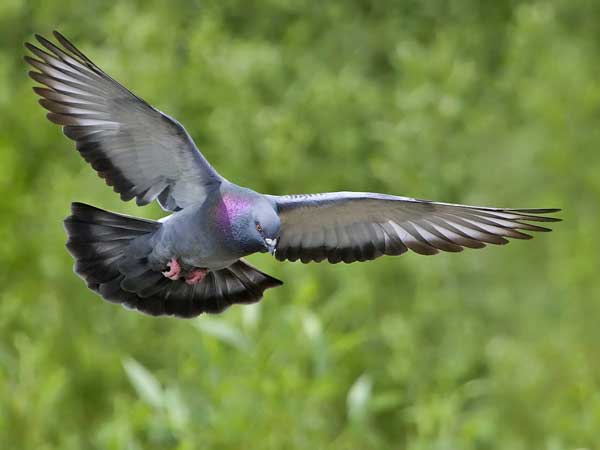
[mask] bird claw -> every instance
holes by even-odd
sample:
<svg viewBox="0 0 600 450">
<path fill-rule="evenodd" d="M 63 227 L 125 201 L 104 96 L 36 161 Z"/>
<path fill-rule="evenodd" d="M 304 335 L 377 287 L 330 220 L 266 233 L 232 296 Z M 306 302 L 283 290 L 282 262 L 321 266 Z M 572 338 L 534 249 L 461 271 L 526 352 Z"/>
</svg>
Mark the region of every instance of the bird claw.
<svg viewBox="0 0 600 450">
<path fill-rule="evenodd" d="M 207 273 L 207 269 L 194 269 L 186 276 L 185 280 L 186 284 L 190 285 L 194 285 L 200 283 L 205 277 Z"/>
<path fill-rule="evenodd" d="M 167 264 L 169 270 L 161 273 L 167 278 L 174 281 L 185 277 L 186 284 L 190 285 L 194 285 L 200 283 L 205 277 L 207 273 L 207 269 L 202 269 L 196 268 L 188 272 L 186 271 L 184 272 L 180 264 L 176 258 L 172 258 Z"/>
<path fill-rule="evenodd" d="M 171 258 L 171 259 L 167 264 L 167 268 L 168 266 L 170 270 L 162 272 L 162 273 L 165 277 L 170 279 L 173 280 L 178 280 L 181 276 L 181 267 L 179 263 L 176 258 Z"/>
</svg>

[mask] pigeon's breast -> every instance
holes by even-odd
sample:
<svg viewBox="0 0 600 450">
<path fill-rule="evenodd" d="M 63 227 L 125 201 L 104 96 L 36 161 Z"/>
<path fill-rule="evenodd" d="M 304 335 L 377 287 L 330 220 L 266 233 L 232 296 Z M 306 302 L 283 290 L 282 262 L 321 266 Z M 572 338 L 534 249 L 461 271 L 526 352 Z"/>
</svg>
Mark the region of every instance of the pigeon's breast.
<svg viewBox="0 0 600 450">
<path fill-rule="evenodd" d="M 167 261 L 174 257 L 187 265 L 217 270 L 227 267 L 244 255 L 232 237 L 229 229 L 221 226 L 216 226 L 212 211 L 201 208 L 183 210 L 173 214 L 168 220 L 164 221 L 160 230 L 154 237 L 154 248 L 151 258 L 157 262 Z"/>
</svg>

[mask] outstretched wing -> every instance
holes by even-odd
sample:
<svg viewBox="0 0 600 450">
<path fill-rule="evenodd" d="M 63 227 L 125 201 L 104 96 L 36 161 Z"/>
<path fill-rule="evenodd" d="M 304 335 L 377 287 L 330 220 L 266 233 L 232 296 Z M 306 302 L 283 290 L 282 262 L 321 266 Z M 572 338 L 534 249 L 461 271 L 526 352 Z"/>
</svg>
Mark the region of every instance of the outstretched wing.
<svg viewBox="0 0 600 450">
<path fill-rule="evenodd" d="M 480 248 L 488 244 L 507 244 L 507 238 L 530 239 L 531 236 L 520 231 L 551 231 L 547 229 L 527 222 L 552 222 L 561 220 L 539 215 L 560 211 L 556 209 L 510 209 L 479 207 L 433 202 L 381 194 L 367 193 L 339 192 L 331 193 L 269 197 L 276 203 L 281 221 L 281 229 L 275 255 L 280 260 L 309 262 L 327 260 L 332 263 L 371 260 L 383 255 L 399 255 L 410 249 L 419 254 L 432 255 L 440 251 L 457 252 L 465 248 Z"/>
<path fill-rule="evenodd" d="M 41 97 L 40 104 L 50 111 L 47 116 L 50 121 L 63 126 L 64 134 L 74 140 L 78 150 L 106 182 L 126 201 L 135 197 L 138 205 L 145 205 L 157 199 L 164 209 L 174 211 L 203 199 L 209 189 L 223 180 L 198 150 L 188 133 L 177 121 L 162 113 L 128 90 L 101 70 L 61 34 L 53 32 L 62 48 L 36 34 L 37 40 L 47 51 L 26 42 L 26 46 L 37 58 L 26 56 L 25 60 L 37 70 L 29 73 L 34 80 L 46 86 L 33 88 Z"/>
</svg>

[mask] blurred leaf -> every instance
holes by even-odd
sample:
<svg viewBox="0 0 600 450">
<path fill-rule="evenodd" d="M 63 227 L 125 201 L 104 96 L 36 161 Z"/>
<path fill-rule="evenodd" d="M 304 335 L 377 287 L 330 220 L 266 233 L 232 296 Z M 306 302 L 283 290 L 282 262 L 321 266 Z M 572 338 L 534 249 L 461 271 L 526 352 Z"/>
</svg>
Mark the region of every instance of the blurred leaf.
<svg viewBox="0 0 600 450">
<path fill-rule="evenodd" d="M 244 329 L 253 331 L 257 328 L 260 323 L 261 315 L 261 304 L 259 303 L 249 305 L 245 305 L 241 312 Z"/>
<path fill-rule="evenodd" d="M 307 336 L 307 337 L 313 341 L 320 341 L 322 338 L 322 327 L 320 319 L 314 314 L 309 311 L 305 311 L 302 316 L 302 324 L 304 332 Z"/>
<path fill-rule="evenodd" d="M 348 417 L 351 422 L 362 422 L 367 418 L 368 414 L 369 403 L 371 399 L 373 381 L 370 376 L 366 374 L 363 374 L 355 381 L 349 390 L 347 396 L 347 411 Z"/>
<path fill-rule="evenodd" d="M 160 384 L 150 371 L 149 371 L 137 361 L 131 358 L 128 358 L 123 361 L 123 366 L 129 379 L 139 396 L 143 400 L 151 406 L 157 409 L 161 408 L 163 405 L 163 392 Z"/>
<path fill-rule="evenodd" d="M 179 429 L 183 429 L 188 426 L 190 413 L 188 408 L 184 401 L 178 388 L 170 387 L 166 389 L 164 396 L 164 404 L 169 418 L 174 427 Z"/>
<path fill-rule="evenodd" d="M 229 324 L 223 319 L 211 318 L 204 316 L 193 321 L 193 324 L 199 331 L 239 350 L 248 350 L 250 347 L 250 341 L 241 331 Z"/>
</svg>

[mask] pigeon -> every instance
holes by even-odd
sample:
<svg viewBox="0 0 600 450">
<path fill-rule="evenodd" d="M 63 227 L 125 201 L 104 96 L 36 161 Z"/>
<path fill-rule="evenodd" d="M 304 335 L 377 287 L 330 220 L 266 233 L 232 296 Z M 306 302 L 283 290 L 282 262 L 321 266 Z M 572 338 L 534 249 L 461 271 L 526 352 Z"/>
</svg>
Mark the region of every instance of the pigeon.
<svg viewBox="0 0 600 450">
<path fill-rule="evenodd" d="M 384 255 L 401 255 L 409 250 L 425 255 L 483 247 L 487 244 L 506 244 L 509 239 L 530 239 L 528 232 L 551 231 L 537 223 L 561 220 L 547 215 L 561 210 L 555 208 L 535 209 L 516 209 L 481 207 L 437 202 L 376 193 L 348 192 L 290 195 L 265 195 L 235 184 L 218 174 L 197 148 L 189 134 L 179 122 L 155 108 L 104 72 L 59 32 L 54 32 L 55 43 L 37 34 L 38 45 L 24 44 L 31 53 L 24 60 L 35 69 L 28 74 L 40 85 L 33 88 L 50 121 L 61 126 L 65 135 L 74 141 L 80 154 L 125 202 L 136 198 L 137 205 L 146 205 L 156 200 L 169 215 L 157 221 L 110 212 L 82 203 L 72 203 L 71 214 L 64 222 L 68 238 L 66 246 L 75 260 L 74 271 L 86 282 L 88 287 L 106 300 L 154 316 L 195 317 L 202 313 L 219 313 L 233 304 L 258 302 L 267 289 L 283 285 L 281 281 L 250 265 L 244 258 L 258 252 L 268 252 L 280 261 L 346 263 L 371 260 Z"/>
</svg>

